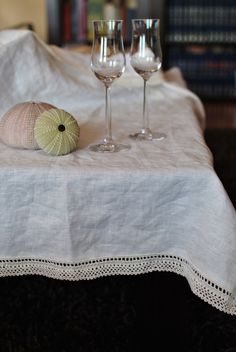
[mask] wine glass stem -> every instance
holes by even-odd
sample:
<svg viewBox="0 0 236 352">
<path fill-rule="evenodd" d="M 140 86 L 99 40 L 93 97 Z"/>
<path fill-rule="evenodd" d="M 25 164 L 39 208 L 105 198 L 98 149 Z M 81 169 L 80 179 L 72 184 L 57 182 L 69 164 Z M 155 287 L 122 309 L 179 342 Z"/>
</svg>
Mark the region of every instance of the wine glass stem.
<svg viewBox="0 0 236 352">
<path fill-rule="evenodd" d="M 148 114 L 147 99 L 146 90 L 147 82 L 144 78 L 144 82 L 143 99 L 143 130 L 142 128 L 144 134 L 149 128 L 149 119 Z"/>
<path fill-rule="evenodd" d="M 106 131 L 106 135 L 104 139 L 105 144 L 106 143 L 108 143 L 112 142 L 112 131 L 111 114 L 111 95 L 110 90 L 111 92 L 111 87 L 106 85 L 105 84 L 106 92 L 106 102 L 105 115 Z"/>
</svg>

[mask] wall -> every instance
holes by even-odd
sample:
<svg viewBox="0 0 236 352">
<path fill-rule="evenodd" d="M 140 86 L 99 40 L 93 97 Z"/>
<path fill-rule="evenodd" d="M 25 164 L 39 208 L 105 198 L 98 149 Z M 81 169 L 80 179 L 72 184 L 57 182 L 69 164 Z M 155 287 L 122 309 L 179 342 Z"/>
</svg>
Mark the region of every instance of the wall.
<svg viewBox="0 0 236 352">
<path fill-rule="evenodd" d="M 42 39 L 46 41 L 47 39 L 47 13 L 46 0 L 0 0 L 0 30 L 7 27 L 16 25 L 23 22 L 29 22 L 33 24 L 35 31 L 39 36 Z"/>
</svg>

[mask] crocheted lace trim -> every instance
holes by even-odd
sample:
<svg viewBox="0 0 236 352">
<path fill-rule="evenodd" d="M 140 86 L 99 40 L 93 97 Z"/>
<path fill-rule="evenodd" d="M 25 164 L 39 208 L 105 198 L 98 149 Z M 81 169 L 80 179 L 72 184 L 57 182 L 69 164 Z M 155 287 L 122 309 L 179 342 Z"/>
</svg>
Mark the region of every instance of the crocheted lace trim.
<svg viewBox="0 0 236 352">
<path fill-rule="evenodd" d="M 131 275 L 142 274 L 154 271 L 167 271 L 174 272 L 183 276 L 187 279 L 192 291 L 201 299 L 218 309 L 229 314 L 236 314 L 236 298 L 230 292 L 210 281 L 199 273 L 192 265 L 185 260 L 179 257 L 171 255 L 149 255 L 151 256 L 127 257 L 123 257 L 107 258 L 95 260 L 91 260 L 73 264 L 57 262 L 49 260 L 39 259 L 28 259 L 30 258 L 1 260 L 0 263 L 0 276 L 14 276 L 30 274 L 31 275 L 42 275 L 51 278 L 65 280 L 84 280 L 92 279 L 104 276 L 119 275 Z"/>
</svg>

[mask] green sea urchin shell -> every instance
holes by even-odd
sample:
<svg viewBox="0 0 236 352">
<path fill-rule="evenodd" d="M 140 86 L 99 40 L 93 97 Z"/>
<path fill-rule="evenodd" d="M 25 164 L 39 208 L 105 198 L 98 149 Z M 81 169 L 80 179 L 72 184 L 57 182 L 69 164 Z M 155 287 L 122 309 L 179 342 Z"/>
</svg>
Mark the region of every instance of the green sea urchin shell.
<svg viewBox="0 0 236 352">
<path fill-rule="evenodd" d="M 78 143 L 80 132 L 80 128 L 77 122 L 72 115 L 65 111 L 60 109 L 51 109 L 41 114 L 37 120 L 35 125 L 34 132 L 35 138 L 39 147 L 49 154 L 54 155 L 64 155 L 69 153 L 76 149 Z"/>
</svg>

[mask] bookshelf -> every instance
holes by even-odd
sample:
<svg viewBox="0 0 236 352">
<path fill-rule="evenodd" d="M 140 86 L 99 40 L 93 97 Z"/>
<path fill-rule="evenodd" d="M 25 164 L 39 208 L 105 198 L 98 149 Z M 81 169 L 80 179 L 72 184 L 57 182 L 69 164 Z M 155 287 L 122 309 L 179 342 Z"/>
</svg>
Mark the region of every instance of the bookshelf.
<svg viewBox="0 0 236 352">
<path fill-rule="evenodd" d="M 47 0 L 48 18 L 48 43 L 57 45 L 86 44 L 91 43 L 92 37 L 91 21 L 97 19 L 116 18 L 124 20 L 124 39 L 127 48 L 130 44 L 131 34 L 131 18 L 161 18 L 161 38 L 163 53 L 163 66 L 165 70 L 177 65 L 181 70 L 189 88 L 204 100 L 231 100 L 236 101 L 236 0 L 132 0 Z"/>
<path fill-rule="evenodd" d="M 121 19 L 125 22 L 123 24 L 124 32 L 124 40 L 126 44 L 130 44 L 131 38 L 131 18 L 158 18 L 162 17 L 164 0 L 155 1 L 157 0 L 109 0 L 47 0 L 48 30 L 48 40 L 49 44 L 53 44 L 61 46 L 73 44 L 87 44 L 92 42 L 92 20 L 107 19 Z M 160 34 L 164 33 L 163 29 Z"/>
<path fill-rule="evenodd" d="M 165 14 L 165 68 L 167 69 L 173 66 L 179 66 L 188 84 L 189 88 L 199 95 L 204 100 L 236 100 L 236 0 L 167 0 L 165 4 L 166 13 Z"/>
</svg>

